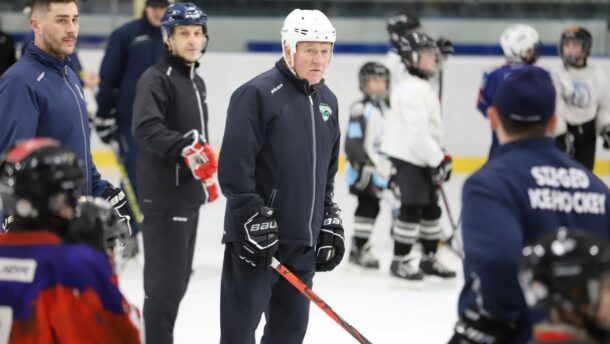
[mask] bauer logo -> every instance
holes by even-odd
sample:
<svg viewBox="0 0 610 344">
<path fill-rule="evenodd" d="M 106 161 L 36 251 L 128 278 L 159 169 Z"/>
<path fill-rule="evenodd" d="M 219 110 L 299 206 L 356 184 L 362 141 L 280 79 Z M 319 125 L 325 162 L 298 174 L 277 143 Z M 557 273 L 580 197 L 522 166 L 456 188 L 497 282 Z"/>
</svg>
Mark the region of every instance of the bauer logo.
<svg viewBox="0 0 610 344">
<path fill-rule="evenodd" d="M 324 103 L 320 103 L 319 105 L 319 109 L 321 114 L 324 121 L 326 121 L 330 118 L 332 114 L 332 110 L 328 104 Z"/>
</svg>

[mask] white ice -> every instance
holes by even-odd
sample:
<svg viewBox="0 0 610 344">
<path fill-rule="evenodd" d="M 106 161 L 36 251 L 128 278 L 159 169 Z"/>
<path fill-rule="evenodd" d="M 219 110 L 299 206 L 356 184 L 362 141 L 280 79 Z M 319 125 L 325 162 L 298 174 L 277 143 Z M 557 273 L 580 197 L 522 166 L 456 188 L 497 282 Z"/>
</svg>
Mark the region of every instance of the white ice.
<svg viewBox="0 0 610 344">
<path fill-rule="evenodd" d="M 365 271 L 348 263 L 347 254 L 340 266 L 331 272 L 317 273 L 314 278 L 313 290 L 343 318 L 373 343 L 446 343 L 456 319 L 456 302 L 462 282 L 461 262 L 455 255 L 446 249 L 440 251 L 442 261 L 458 271 L 458 278 L 448 281 L 428 279 L 422 282 L 406 282 L 390 276 L 389 267 L 392 254 L 392 242 L 389 235 L 390 223 L 389 205 L 383 204 L 372 240 L 374 253 L 381 259 L 381 268 L 377 271 Z M 194 263 L 194 271 L 186 295 L 182 301 L 174 332 L 176 343 L 218 343 L 220 336 L 219 314 L 220 308 L 219 300 L 223 247 L 220 243 L 224 216 L 225 201 L 222 197 L 218 202 L 202 207 Z M 310 311 L 310 318 L 305 343 L 357 343 L 354 339 L 325 313 L 312 303 Z M 139 259 L 130 261 L 120 275 L 121 290 L 130 302 L 141 309 L 143 300 L 143 284 L 142 280 L 143 262 L 140 254 Z M 348 247 L 352 233 L 353 213 L 357 200 L 348 193 L 343 174 L 338 174 L 336 182 L 336 200 L 342 209 Z M 450 201 L 453 215 L 457 217 L 463 176 L 455 176 L 446 186 L 446 192 Z M 256 336 L 259 342 L 264 324 L 264 316 Z M 104 176 L 116 178 L 114 171 L 101 171 Z M 445 230 L 450 231 L 450 224 L 444 220 Z"/>
</svg>

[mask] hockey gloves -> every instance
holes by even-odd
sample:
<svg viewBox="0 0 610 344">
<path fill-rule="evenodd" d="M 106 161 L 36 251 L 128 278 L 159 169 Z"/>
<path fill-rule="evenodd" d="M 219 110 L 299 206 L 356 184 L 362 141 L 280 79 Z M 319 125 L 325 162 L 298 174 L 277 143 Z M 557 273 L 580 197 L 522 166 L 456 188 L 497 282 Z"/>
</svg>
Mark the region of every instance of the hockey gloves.
<svg viewBox="0 0 610 344">
<path fill-rule="evenodd" d="M 131 221 L 135 219 L 132 211 L 130 207 L 125 194 L 122 189 L 109 186 L 106 190 L 101 197 L 107 200 L 112 206 L 114 210 L 121 220 L 123 220 L 128 225 L 130 233 L 133 233 L 133 226 Z"/>
<path fill-rule="evenodd" d="M 203 181 L 211 178 L 217 170 L 217 163 L 216 156 L 213 150 L 201 135 L 200 136 L 197 130 L 192 130 L 183 136 L 192 139 L 190 144 L 183 148 L 181 155 L 184 157 L 186 165 L 190 168 L 194 178 Z"/>
<path fill-rule="evenodd" d="M 558 136 L 555 139 L 556 144 L 559 149 L 564 152 L 568 155 L 573 157 L 575 153 L 575 138 L 573 134 L 569 132 L 566 133 Z M 602 136 L 603 138 L 603 133 Z"/>
<path fill-rule="evenodd" d="M 206 190 L 207 195 L 206 198 L 206 203 L 210 203 L 215 201 L 219 196 L 217 183 L 212 179 L 208 179 L 203 183 Z"/>
<path fill-rule="evenodd" d="M 454 54 L 454 47 L 451 41 L 445 38 L 441 37 L 436 42 L 440 52 L 443 57 L 445 58 L 449 56 Z"/>
<path fill-rule="evenodd" d="M 449 180 L 451 176 L 452 166 L 452 158 L 449 154 L 445 154 L 444 158 L 438 166 L 432 169 L 431 176 L 433 184 L 438 185 Z"/>
<path fill-rule="evenodd" d="M 274 209 L 266 207 L 262 207 L 259 209 L 250 209 L 245 211 L 243 215 L 239 215 L 239 220 L 244 230 L 244 237 L 238 257 L 250 265 L 257 268 L 265 268 L 271 264 L 272 257 L 275 255 L 278 249 L 278 230 L 277 223 L 274 216 Z"/>
<path fill-rule="evenodd" d="M 345 252 L 344 237 L 344 230 L 342 225 L 342 221 L 340 217 L 342 211 L 335 205 L 325 208 L 323 222 L 316 249 L 316 271 L 332 271 L 341 261 Z"/>
<path fill-rule="evenodd" d="M 116 109 L 98 109 L 95 117 L 93 121 L 94 123 L 95 129 L 101 141 L 106 144 L 110 144 L 112 140 L 113 141 L 118 141 L 118 129 L 116 116 Z"/>
<path fill-rule="evenodd" d="M 494 343 L 507 343 L 510 339 L 516 329 L 515 324 L 497 319 L 485 312 L 481 312 L 476 306 L 469 306 L 460 317 L 454 328 L 454 334 L 448 344 Z"/>
<path fill-rule="evenodd" d="M 610 149 L 610 126 L 606 126 L 602 131 L 601 135 L 603 139 L 603 148 L 608 149 Z"/>
</svg>

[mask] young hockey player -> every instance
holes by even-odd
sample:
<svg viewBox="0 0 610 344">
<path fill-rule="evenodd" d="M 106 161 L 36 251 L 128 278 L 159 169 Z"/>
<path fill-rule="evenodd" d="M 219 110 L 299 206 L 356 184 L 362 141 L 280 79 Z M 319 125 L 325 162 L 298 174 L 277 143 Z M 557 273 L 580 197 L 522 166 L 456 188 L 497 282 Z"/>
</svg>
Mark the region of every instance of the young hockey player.
<svg viewBox="0 0 610 344">
<path fill-rule="evenodd" d="M 353 263 L 368 268 L 379 268 L 378 259 L 372 254 L 369 240 L 374 226 L 375 220 L 380 210 L 380 194 L 387 185 L 387 180 L 390 168 L 388 158 L 378 151 L 383 131 L 383 117 L 387 109 L 385 102 L 388 93 L 390 76 L 388 70 L 384 65 L 374 62 L 368 62 L 362 66 L 359 72 L 359 86 L 365 97 L 352 105 L 345 144 L 345 149 L 349 165 L 347 174 L 350 192 L 356 195 L 358 199 L 354 220 L 354 234 L 349 259 Z"/>
<path fill-rule="evenodd" d="M 599 67 L 589 64 L 587 60 L 591 52 L 592 42 L 592 36 L 586 29 L 579 27 L 570 27 L 562 33 L 559 48 L 559 53 L 563 62 L 563 67 L 553 73 L 557 95 L 557 107 L 558 125 L 556 131 L 559 134 L 556 139 L 558 147 L 587 167 L 592 170 L 594 165 L 597 137 L 598 133 L 603 137 L 605 148 L 610 148 L 610 106 L 608 95 L 610 91 L 606 75 Z"/>
<path fill-rule="evenodd" d="M 516 276 L 524 247 L 533 243 L 543 235 L 565 226 L 583 229 L 601 238 L 610 239 L 610 189 L 587 169 L 559 150 L 548 134 L 553 131 L 557 119 L 554 115 L 556 96 L 552 80 L 548 72 L 533 66 L 514 71 L 500 82 L 488 113 L 491 126 L 496 131 L 500 144 L 493 158 L 465 182 L 462 194 L 462 232 L 465 257 L 464 264 L 464 285 L 460 294 L 458 308 L 459 319 L 451 343 L 525 343 L 531 339 L 532 324 L 540 319 L 538 313 L 528 310 Z"/>
<path fill-rule="evenodd" d="M 416 32 L 421 30 L 421 25 L 418 17 L 407 13 L 401 13 L 389 17 L 386 22 L 386 28 L 388 32 L 390 44 L 390 50 L 388 50 L 384 63 L 389 70 L 390 78 L 389 88 L 393 90 L 401 80 L 402 80 L 410 75 L 406 68 L 398 51 L 400 39 L 412 32 Z"/>
<path fill-rule="evenodd" d="M 559 344 L 601 344 L 610 342 L 610 248 L 608 244 L 608 237 L 600 238 L 583 231 L 561 228 L 558 232 L 546 235 L 538 241 L 523 249 L 524 261 L 519 270 L 519 281 L 528 305 L 550 313 L 550 319 L 537 323 L 534 327 L 532 344 L 554 343 Z"/>
<path fill-rule="evenodd" d="M 14 215 L 13 229 L 0 237 L 0 343 L 140 343 L 138 327 L 132 321 L 135 310 L 125 301 L 116 284 L 116 278 L 107 255 L 104 235 L 116 233 L 111 227 L 118 223 L 97 223 L 92 227 L 84 226 L 82 208 L 77 206 L 77 200 L 86 190 L 86 177 L 82 162 L 73 151 L 51 139 L 36 138 L 24 141 L 9 149 L 0 165 L 0 197 L 3 209 Z M 106 214 L 100 220 L 112 216 L 111 206 L 107 203 Z M 94 212 L 93 216 L 98 217 L 99 212 Z"/>
<path fill-rule="evenodd" d="M 439 54 L 437 43 L 429 36 L 423 33 L 413 32 L 400 39 L 398 51 L 411 76 L 404 79 L 392 90 L 391 101 L 391 108 L 386 121 L 380 151 L 389 156 L 396 170 L 396 179 L 401 195 L 401 205 L 398 218 L 392 228 L 392 234 L 395 241 L 391 272 L 395 276 L 410 280 L 423 280 L 424 274 L 448 278 L 455 277 L 455 272 L 448 270 L 436 257 L 441 231 L 439 220 L 441 216 L 441 209 L 438 204 L 437 188 L 439 184 L 449 179 L 451 170 L 451 158 L 444 151 L 442 146 L 443 128 L 439 98 L 428 79 L 436 73 Z M 422 243 L 424 254 L 419 264 L 411 253 L 411 248 L 419 238 Z"/>
<path fill-rule="evenodd" d="M 538 33 L 533 27 L 523 24 L 513 24 L 504 30 L 500 38 L 500 43 L 506 62 L 505 64 L 488 72 L 484 73 L 482 82 L 477 101 L 477 107 L 483 116 L 487 117 L 487 109 L 491 104 L 498 85 L 507 75 L 519 69 L 528 67 L 535 63 L 540 54 L 541 45 Z M 498 140 L 495 132 L 492 130 L 492 143 L 489 153 L 489 158 L 498 146 Z"/>
<path fill-rule="evenodd" d="M 137 172 L 140 200 L 144 218 L 142 229 L 144 248 L 144 282 L 145 296 L 143 313 L 147 343 L 172 343 L 174 326 L 181 301 L 186 292 L 191 274 L 201 205 L 213 201 L 218 197 L 217 186 L 213 178 L 217 168 L 216 155 L 208 143 L 208 115 L 205 82 L 196 72 L 208 42 L 207 27 L 208 15 L 193 3 L 176 3 L 168 7 L 161 21 L 161 27 L 167 49 L 167 55 L 144 73 L 137 85 L 133 111 L 133 133 L 139 148 Z"/>
</svg>

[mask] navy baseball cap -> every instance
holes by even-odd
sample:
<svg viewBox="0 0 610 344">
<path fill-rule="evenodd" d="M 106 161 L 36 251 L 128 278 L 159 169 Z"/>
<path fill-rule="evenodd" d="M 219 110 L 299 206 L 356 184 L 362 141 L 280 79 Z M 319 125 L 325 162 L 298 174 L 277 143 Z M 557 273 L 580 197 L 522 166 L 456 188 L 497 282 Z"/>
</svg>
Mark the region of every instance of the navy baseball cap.
<svg viewBox="0 0 610 344">
<path fill-rule="evenodd" d="M 500 82 L 493 99 L 493 106 L 495 106 L 501 116 L 516 122 L 534 123 L 546 121 L 555 113 L 555 89 L 549 73 L 544 69 L 534 66 L 526 66 L 512 72 L 505 79 Z"/>
</svg>

